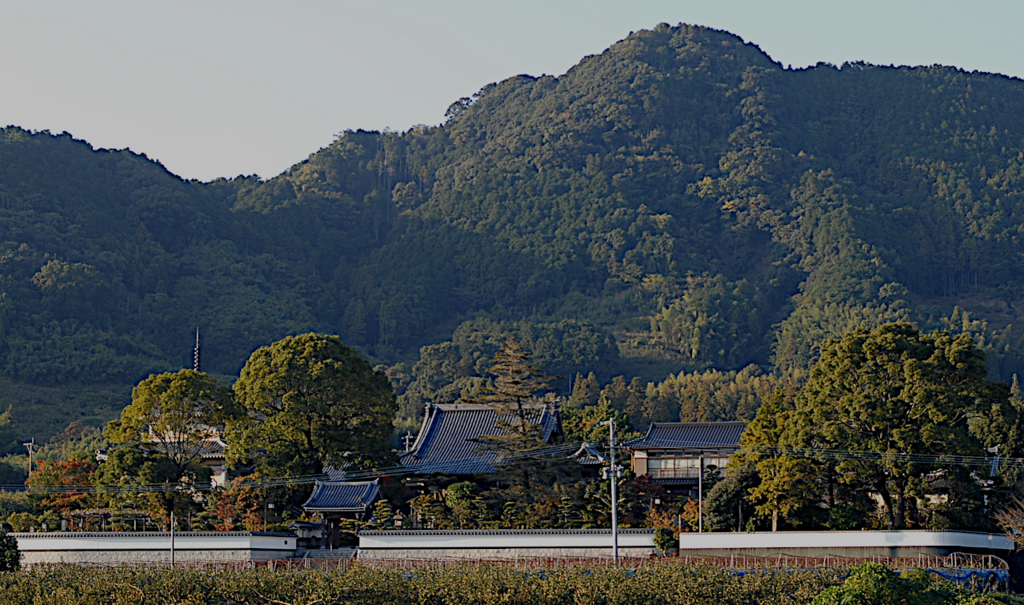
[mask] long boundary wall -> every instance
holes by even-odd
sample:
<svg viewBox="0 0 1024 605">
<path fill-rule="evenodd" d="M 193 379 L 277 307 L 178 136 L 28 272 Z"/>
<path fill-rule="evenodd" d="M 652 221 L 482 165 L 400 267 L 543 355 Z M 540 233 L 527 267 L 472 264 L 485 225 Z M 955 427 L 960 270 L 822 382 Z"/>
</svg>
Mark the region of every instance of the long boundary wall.
<svg viewBox="0 0 1024 605">
<path fill-rule="evenodd" d="M 393 531 L 363 531 L 359 533 L 358 559 L 494 559 L 513 560 L 531 558 L 612 557 L 612 534 L 610 529 L 592 529 L 588 530 L 415 530 Z M 655 554 L 654 531 L 647 529 L 626 529 L 619 531 L 619 554 L 624 557 L 645 557 Z"/>
<path fill-rule="evenodd" d="M 164 532 L 48 532 L 44 533 L 11 533 L 17 540 L 22 556 L 22 564 L 28 566 L 45 563 L 59 563 L 93 565 L 109 565 L 171 562 L 171 534 Z M 275 560 L 294 556 L 297 538 L 292 534 L 255 532 L 181 532 L 174 535 L 174 559 L 181 562 L 200 561 L 235 562 Z"/>
<path fill-rule="evenodd" d="M 919 554 L 945 556 L 955 552 L 985 554 L 1005 555 L 1014 549 L 1013 541 L 1004 535 L 964 531 L 907 530 L 903 531 L 837 531 L 815 532 L 769 532 L 681 533 L 679 540 L 680 554 L 724 556 L 743 554 L 755 556 L 769 556 L 782 555 L 812 557 L 828 556 L 853 557 L 885 556 L 890 557 L 911 557 Z"/>
</svg>

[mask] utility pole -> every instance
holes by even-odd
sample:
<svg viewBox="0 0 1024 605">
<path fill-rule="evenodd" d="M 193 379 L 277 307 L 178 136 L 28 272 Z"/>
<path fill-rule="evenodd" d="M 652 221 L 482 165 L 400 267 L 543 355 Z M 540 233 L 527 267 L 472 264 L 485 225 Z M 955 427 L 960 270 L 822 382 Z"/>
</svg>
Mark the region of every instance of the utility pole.
<svg viewBox="0 0 1024 605">
<path fill-rule="evenodd" d="M 34 445 L 34 438 L 32 438 L 30 442 L 22 444 L 27 448 L 29 456 L 28 472 L 29 476 L 31 475 L 33 463 Z"/>
<path fill-rule="evenodd" d="M 175 516 L 173 512 L 171 512 L 170 519 L 170 555 L 171 567 L 174 568 L 175 566 L 175 537 L 174 532 Z"/>
<path fill-rule="evenodd" d="M 615 428 L 614 418 L 599 424 L 603 425 L 608 424 L 610 431 L 610 468 L 605 469 L 611 482 L 611 513 L 613 562 L 618 565 L 618 539 L 617 516 L 617 480 L 619 476 L 618 468 L 615 461 Z"/>
<path fill-rule="evenodd" d="M 704 460 L 703 454 L 701 454 L 699 458 L 698 495 L 698 533 L 702 533 L 703 529 L 703 482 Z"/>
</svg>

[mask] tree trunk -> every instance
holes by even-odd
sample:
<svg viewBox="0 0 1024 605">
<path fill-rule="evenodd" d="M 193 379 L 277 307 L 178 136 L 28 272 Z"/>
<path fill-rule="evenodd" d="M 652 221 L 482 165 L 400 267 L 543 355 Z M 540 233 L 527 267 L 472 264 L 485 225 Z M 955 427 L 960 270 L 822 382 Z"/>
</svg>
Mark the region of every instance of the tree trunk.
<svg viewBox="0 0 1024 605">
<path fill-rule="evenodd" d="M 893 502 L 884 478 L 878 483 L 876 483 L 876 488 L 882 500 L 888 529 L 896 529 L 895 524 L 894 511 Z"/>
<path fill-rule="evenodd" d="M 778 528 L 778 523 L 779 515 L 778 510 L 772 510 L 772 527 L 771 531 L 776 532 Z"/>
<path fill-rule="evenodd" d="M 896 482 L 895 507 L 893 513 L 893 523 L 891 529 L 896 529 L 901 530 L 906 528 L 906 505 L 905 486 L 901 480 Z"/>
</svg>

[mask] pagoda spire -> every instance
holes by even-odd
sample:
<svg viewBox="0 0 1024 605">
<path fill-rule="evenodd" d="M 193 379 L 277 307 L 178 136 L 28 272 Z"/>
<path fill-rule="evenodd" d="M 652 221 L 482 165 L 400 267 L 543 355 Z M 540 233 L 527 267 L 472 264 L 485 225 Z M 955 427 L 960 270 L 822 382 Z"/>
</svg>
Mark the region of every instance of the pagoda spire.
<svg viewBox="0 0 1024 605">
<path fill-rule="evenodd" d="M 193 367 L 194 371 L 199 372 L 200 370 L 200 336 L 199 329 L 197 326 L 196 333 L 196 337 L 194 349 L 193 360 Z"/>
</svg>

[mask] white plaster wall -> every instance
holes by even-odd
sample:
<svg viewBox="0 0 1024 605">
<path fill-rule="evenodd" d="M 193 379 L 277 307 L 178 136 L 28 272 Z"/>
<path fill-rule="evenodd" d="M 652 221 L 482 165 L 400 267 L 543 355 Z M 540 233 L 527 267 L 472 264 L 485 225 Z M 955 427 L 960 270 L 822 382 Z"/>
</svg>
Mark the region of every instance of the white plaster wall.
<svg viewBox="0 0 1024 605">
<path fill-rule="evenodd" d="M 844 532 L 754 532 L 693 533 L 685 532 L 680 534 L 680 551 L 719 549 L 788 549 L 811 548 L 817 549 L 862 548 L 911 548 L 934 547 L 999 551 L 1011 551 L 1014 543 L 1004 535 L 975 532 L 943 531 L 850 531 Z"/>
<path fill-rule="evenodd" d="M 160 551 L 152 550 L 146 551 L 124 550 L 112 551 L 86 550 L 84 551 L 30 551 L 22 553 L 22 565 L 27 566 L 46 563 L 51 565 L 56 563 L 96 565 L 115 565 L 153 563 L 169 563 L 171 559 L 169 551 Z M 175 549 L 175 562 L 236 562 L 277 560 L 289 558 L 294 551 L 246 550 L 195 550 L 179 551 Z"/>
<path fill-rule="evenodd" d="M 410 549 L 414 550 L 437 549 L 557 549 L 575 548 L 590 549 L 612 549 L 612 536 L 610 531 L 599 533 L 574 533 L 553 531 L 548 533 L 535 533 L 437 532 L 432 531 L 404 532 L 382 532 L 369 535 L 359 534 L 359 551 L 378 549 Z M 654 548 L 654 532 L 640 533 L 620 533 L 618 538 L 619 548 Z"/>
<path fill-rule="evenodd" d="M 612 550 L 610 546 L 600 548 L 489 548 L 417 549 L 360 549 L 356 557 L 360 560 L 443 559 L 483 559 L 524 560 L 534 558 L 612 558 Z M 620 547 L 619 557 L 648 557 L 655 554 L 655 547 Z"/>
<path fill-rule="evenodd" d="M 92 532 L 52 532 L 48 533 L 13 533 L 26 565 L 41 563 L 79 563 L 110 564 L 170 561 L 171 538 L 169 533 L 145 532 L 136 533 Z M 175 560 L 186 561 L 257 561 L 287 558 L 294 554 L 296 547 L 296 536 L 273 535 L 244 532 L 183 532 L 174 535 Z"/>
</svg>

